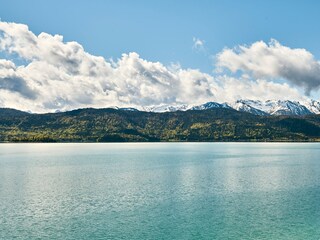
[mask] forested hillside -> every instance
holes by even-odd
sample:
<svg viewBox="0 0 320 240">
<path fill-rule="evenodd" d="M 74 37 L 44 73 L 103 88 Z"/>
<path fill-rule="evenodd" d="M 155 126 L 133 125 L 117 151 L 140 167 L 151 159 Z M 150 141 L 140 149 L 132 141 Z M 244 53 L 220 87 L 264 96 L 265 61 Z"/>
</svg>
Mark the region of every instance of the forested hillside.
<svg viewBox="0 0 320 240">
<path fill-rule="evenodd" d="M 0 142 L 128 142 L 167 141 L 320 141 L 320 115 L 312 115 L 296 117 L 290 116 L 257 116 L 249 113 L 239 112 L 232 109 L 212 109 L 199 111 L 195 110 L 160 113 L 106 109 L 81 109 L 62 113 L 32 114 L 10 109 L 0 109 Z"/>
</svg>

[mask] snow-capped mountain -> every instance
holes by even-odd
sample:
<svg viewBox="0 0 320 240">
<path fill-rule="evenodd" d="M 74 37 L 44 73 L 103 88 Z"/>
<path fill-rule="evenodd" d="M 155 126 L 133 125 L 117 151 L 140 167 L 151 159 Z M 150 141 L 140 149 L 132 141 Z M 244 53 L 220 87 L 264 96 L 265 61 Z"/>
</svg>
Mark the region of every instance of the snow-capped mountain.
<svg viewBox="0 0 320 240">
<path fill-rule="evenodd" d="M 151 112 L 173 112 L 178 111 L 197 110 L 205 110 L 215 108 L 232 108 L 226 103 L 209 102 L 199 105 L 188 105 L 184 104 L 174 105 L 164 105 L 154 106 L 144 107 L 140 110 Z"/>
<path fill-rule="evenodd" d="M 144 107 L 141 109 L 142 111 L 153 112 L 170 112 L 181 111 L 185 111 L 190 109 L 190 106 L 185 104 L 181 104 L 177 105 L 159 105 Z"/>
<path fill-rule="evenodd" d="M 318 101 L 312 100 L 308 102 L 303 103 L 305 104 L 303 105 L 311 112 L 316 114 L 320 114 L 320 102 Z"/>
<path fill-rule="evenodd" d="M 266 104 L 267 105 L 271 107 L 270 111 L 268 112 L 272 115 L 305 115 L 312 114 L 312 113 L 307 107 L 303 105 L 299 102 L 295 101 L 291 101 L 285 100 L 287 101 L 283 101 L 277 100 L 279 101 L 267 101 Z"/>
<path fill-rule="evenodd" d="M 251 100 L 239 100 L 235 102 L 237 103 L 230 104 L 233 108 L 239 111 L 243 111 L 252 113 L 258 115 L 306 115 L 316 113 L 312 111 L 311 111 L 303 104 L 297 101 L 281 100 L 273 100 L 263 101 L 255 100 L 257 101 Z M 255 111 L 258 110 L 257 112 Z"/>
<path fill-rule="evenodd" d="M 216 108 L 222 108 L 233 109 L 242 112 L 247 112 L 252 114 L 261 116 L 274 115 L 299 115 L 297 116 L 312 114 L 320 114 L 320 102 L 313 100 L 303 102 L 286 100 L 270 100 L 266 101 L 254 100 L 236 100 L 238 101 L 226 103 L 209 102 L 199 105 L 189 105 L 185 104 L 169 105 L 158 105 L 138 108 L 138 110 L 135 108 L 116 108 L 119 109 L 129 111 L 135 111 L 160 112 L 173 112 L 177 111 L 198 110 L 204 110 Z"/>
<path fill-rule="evenodd" d="M 190 110 L 203 110 L 215 108 L 231 108 L 227 103 L 223 103 L 211 102 L 207 102 L 207 103 L 196 106 L 191 107 Z"/>
<path fill-rule="evenodd" d="M 229 104 L 230 107 L 238 111 L 251 113 L 251 114 L 263 116 L 269 115 L 269 113 L 265 111 L 261 110 L 265 107 L 259 102 L 257 101 L 247 100 L 249 101 L 243 100 L 237 100 L 236 102 L 230 103 Z"/>
</svg>

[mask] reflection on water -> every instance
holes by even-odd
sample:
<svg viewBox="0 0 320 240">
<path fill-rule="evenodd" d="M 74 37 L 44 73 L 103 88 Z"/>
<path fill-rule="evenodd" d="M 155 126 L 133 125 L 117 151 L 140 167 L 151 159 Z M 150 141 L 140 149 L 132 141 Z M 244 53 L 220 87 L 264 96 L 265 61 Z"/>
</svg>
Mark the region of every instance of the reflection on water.
<svg viewBox="0 0 320 240">
<path fill-rule="evenodd" d="M 320 235 L 320 164 L 318 158 L 320 151 L 320 144 L 206 143 L 156 143 L 151 144 L 0 144 L 0 239 L 160 239 L 318 239 Z"/>
</svg>

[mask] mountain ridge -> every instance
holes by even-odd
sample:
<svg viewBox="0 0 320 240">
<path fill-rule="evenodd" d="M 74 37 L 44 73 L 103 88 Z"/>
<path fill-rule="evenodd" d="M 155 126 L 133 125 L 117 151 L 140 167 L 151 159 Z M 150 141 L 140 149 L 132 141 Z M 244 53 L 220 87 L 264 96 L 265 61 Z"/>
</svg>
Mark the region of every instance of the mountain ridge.
<svg viewBox="0 0 320 240">
<path fill-rule="evenodd" d="M 220 103 L 212 101 L 197 105 L 179 104 L 172 105 L 170 104 L 164 104 L 141 107 L 124 107 L 112 106 L 104 108 L 92 108 L 95 109 L 104 109 L 108 108 L 113 109 L 124 111 L 143 112 L 153 112 L 158 113 L 169 112 L 184 111 L 195 110 L 199 111 L 218 108 L 223 109 L 233 109 L 240 112 L 245 112 L 260 116 L 268 116 L 272 115 L 287 116 L 300 116 L 316 114 L 320 114 L 320 101 L 313 100 L 307 101 L 276 100 L 269 100 L 265 101 L 257 100 L 248 100 L 241 99 L 231 102 L 226 102 Z M 30 114 L 30 112 L 23 111 L 11 108 L 0 108 L 1 111 L 0 114 L 15 114 L 19 115 Z M 57 111 L 54 113 L 65 112 L 69 112 L 77 109 L 62 111 Z M 34 114 L 46 114 L 44 113 L 31 113 Z"/>
<path fill-rule="evenodd" d="M 297 116 L 313 114 L 320 114 L 320 102 L 313 100 L 302 102 L 298 101 L 284 100 L 269 100 L 265 101 L 255 100 L 245 100 L 241 99 L 233 102 L 226 102 L 222 103 L 214 102 L 207 102 L 203 104 L 197 105 L 188 105 L 184 104 L 176 105 L 163 105 L 159 106 L 143 107 L 136 110 L 151 112 L 172 112 L 176 111 L 199 110 L 203 110 L 215 108 L 231 108 L 241 112 L 247 112 L 256 115 L 266 116 L 269 115 L 297 115 Z"/>
<path fill-rule="evenodd" d="M 286 116 L 269 115 L 265 116 L 256 115 L 246 112 L 241 112 L 231 108 L 214 108 L 202 110 L 193 110 L 158 113 L 109 108 L 99 109 L 85 108 L 66 112 L 37 114 L 18 114 L 4 115 L 0 113 L 0 142 L 167 142 L 176 141 L 180 142 L 245 141 L 257 141 L 261 142 L 270 141 L 320 141 L 320 115 Z"/>
</svg>

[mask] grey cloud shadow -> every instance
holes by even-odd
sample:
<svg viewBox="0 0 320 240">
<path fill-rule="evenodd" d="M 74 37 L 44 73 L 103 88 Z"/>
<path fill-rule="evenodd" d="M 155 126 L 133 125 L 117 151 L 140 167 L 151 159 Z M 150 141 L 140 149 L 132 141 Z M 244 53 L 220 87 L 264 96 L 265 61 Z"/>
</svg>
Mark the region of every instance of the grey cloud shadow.
<svg viewBox="0 0 320 240">
<path fill-rule="evenodd" d="M 19 77 L 13 76 L 15 77 L 8 77 L 0 78 L 0 89 L 4 89 L 12 92 L 16 92 L 20 94 L 26 98 L 34 100 L 36 98 L 38 94 L 34 91 L 28 86 L 27 85 L 24 79 Z"/>
</svg>

